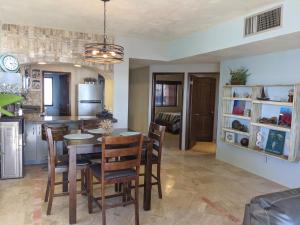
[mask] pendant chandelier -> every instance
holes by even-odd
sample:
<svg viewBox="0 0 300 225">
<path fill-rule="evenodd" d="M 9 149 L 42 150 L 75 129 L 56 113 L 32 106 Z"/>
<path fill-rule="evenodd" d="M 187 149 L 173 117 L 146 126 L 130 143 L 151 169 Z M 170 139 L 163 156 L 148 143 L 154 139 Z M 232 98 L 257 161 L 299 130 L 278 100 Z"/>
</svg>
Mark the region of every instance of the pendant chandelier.
<svg viewBox="0 0 300 225">
<path fill-rule="evenodd" d="M 93 63 L 104 64 L 114 64 L 123 62 L 124 53 L 124 49 L 122 46 L 108 43 L 107 41 L 106 28 L 106 2 L 111 1 L 109 0 L 100 0 L 104 2 L 104 36 L 103 43 L 89 43 L 85 45 L 85 50 L 84 55 L 85 61 Z"/>
</svg>

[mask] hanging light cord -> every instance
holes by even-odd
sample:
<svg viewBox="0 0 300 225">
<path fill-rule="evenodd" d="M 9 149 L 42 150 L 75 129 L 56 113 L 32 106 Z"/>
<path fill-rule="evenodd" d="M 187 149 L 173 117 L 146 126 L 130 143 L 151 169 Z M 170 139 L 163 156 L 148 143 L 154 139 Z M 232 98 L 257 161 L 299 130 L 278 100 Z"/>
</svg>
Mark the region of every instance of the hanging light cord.
<svg viewBox="0 0 300 225">
<path fill-rule="evenodd" d="M 106 45 L 106 40 L 107 42 L 106 38 L 107 40 L 106 29 L 106 1 L 104 0 L 104 45 Z"/>
</svg>

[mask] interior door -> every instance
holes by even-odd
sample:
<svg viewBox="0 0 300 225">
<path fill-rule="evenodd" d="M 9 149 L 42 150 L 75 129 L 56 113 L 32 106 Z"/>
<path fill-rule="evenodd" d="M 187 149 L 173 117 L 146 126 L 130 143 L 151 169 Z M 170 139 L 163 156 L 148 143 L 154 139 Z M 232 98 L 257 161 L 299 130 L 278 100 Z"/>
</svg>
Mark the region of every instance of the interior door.
<svg viewBox="0 0 300 225">
<path fill-rule="evenodd" d="M 191 85 L 190 90 L 190 116 L 189 149 L 198 141 L 213 141 L 214 116 L 215 100 L 216 80 L 214 78 L 206 77 L 199 77 L 192 75 L 190 81 Z"/>
<path fill-rule="evenodd" d="M 61 96 L 59 108 L 59 115 L 62 116 L 70 116 L 70 109 L 69 92 L 69 76 L 67 75 L 61 75 L 59 76 L 60 82 L 60 92 Z"/>
</svg>

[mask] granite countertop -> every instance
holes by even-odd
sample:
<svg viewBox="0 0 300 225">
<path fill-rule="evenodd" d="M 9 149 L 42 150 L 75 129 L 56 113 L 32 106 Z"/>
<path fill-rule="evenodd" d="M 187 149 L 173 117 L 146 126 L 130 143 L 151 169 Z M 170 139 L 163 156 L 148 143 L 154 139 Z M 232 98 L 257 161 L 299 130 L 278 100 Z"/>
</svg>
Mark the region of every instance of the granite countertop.
<svg viewBox="0 0 300 225">
<path fill-rule="evenodd" d="M 26 122 L 39 123 L 51 123 L 51 122 L 55 123 L 59 123 L 76 122 L 84 120 L 100 120 L 102 119 L 95 116 L 40 116 L 37 114 L 33 114 L 29 115 L 24 115 L 24 117 Z M 117 120 L 112 118 L 113 122 L 117 122 Z M 105 119 L 104 117 L 103 119 Z"/>
</svg>

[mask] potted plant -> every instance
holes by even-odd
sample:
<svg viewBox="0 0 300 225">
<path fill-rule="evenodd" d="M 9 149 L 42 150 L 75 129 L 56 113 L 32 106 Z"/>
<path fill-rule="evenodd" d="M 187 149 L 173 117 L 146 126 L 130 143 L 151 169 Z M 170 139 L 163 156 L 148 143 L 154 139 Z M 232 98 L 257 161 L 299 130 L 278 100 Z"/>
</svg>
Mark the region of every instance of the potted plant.
<svg viewBox="0 0 300 225">
<path fill-rule="evenodd" d="M 252 74 L 248 73 L 249 70 L 244 67 L 241 67 L 241 68 L 234 70 L 230 69 L 231 80 L 230 81 L 231 85 L 245 85 L 247 81 L 247 78 Z"/>
</svg>

